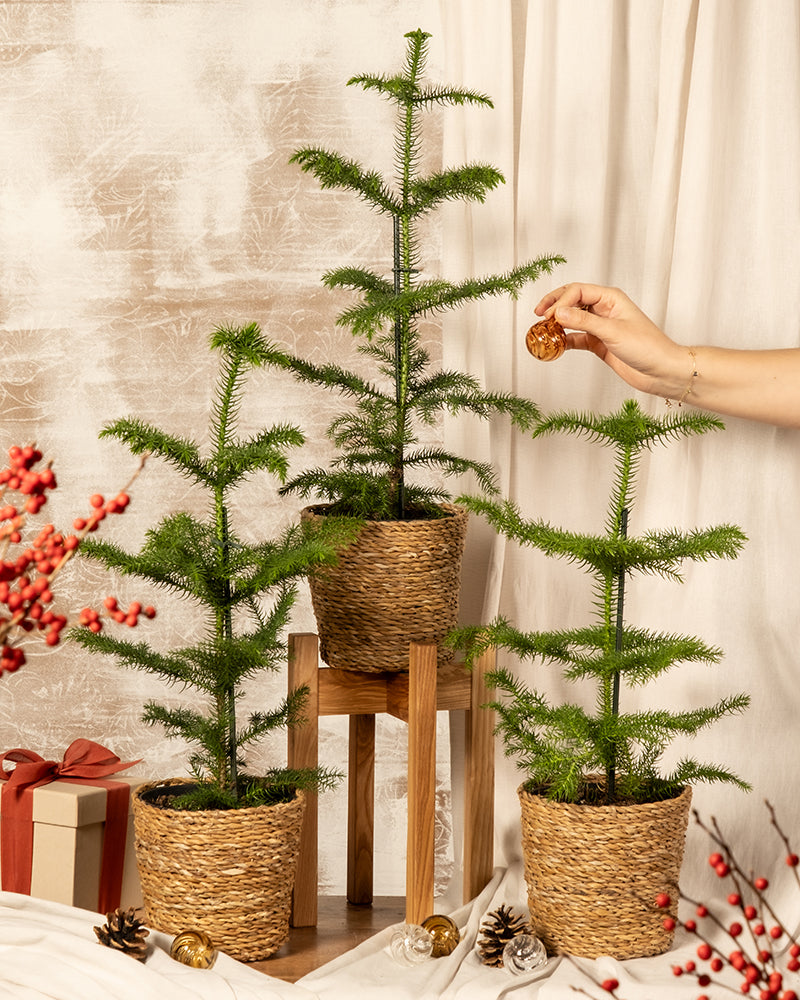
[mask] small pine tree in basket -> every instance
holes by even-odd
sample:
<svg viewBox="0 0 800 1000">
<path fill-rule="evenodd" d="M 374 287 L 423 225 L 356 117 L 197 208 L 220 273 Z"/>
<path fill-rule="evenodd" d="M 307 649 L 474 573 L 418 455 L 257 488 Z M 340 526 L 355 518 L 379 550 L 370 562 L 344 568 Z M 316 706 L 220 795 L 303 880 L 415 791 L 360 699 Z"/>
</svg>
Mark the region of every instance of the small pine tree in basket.
<svg viewBox="0 0 800 1000">
<path fill-rule="evenodd" d="M 117 438 L 135 454 L 149 454 L 163 459 L 208 496 L 208 517 L 202 520 L 188 512 L 169 513 L 151 530 L 138 553 L 130 553 L 114 543 L 86 538 L 80 552 L 121 574 L 136 577 L 187 599 L 203 612 L 205 633 L 194 645 L 161 653 L 146 643 L 121 640 L 102 631 L 72 630 L 72 637 L 90 651 L 114 655 L 124 665 L 143 670 L 201 695 L 207 708 L 171 708 L 152 702 L 145 706 L 143 722 L 163 726 L 168 736 L 184 738 L 194 749 L 189 762 L 197 787 L 172 803 L 178 808 L 204 810 L 255 806 L 291 798 L 296 788 L 328 787 L 338 776 L 330 770 L 298 771 L 276 768 L 256 777 L 243 773 L 245 750 L 277 730 L 298 723 L 308 691 L 293 690 L 276 710 L 254 712 L 242 726 L 236 715 L 244 683 L 262 671 L 280 669 L 287 655 L 283 639 L 297 591 L 297 581 L 315 567 L 335 561 L 335 550 L 352 536 L 353 524 L 333 517 L 318 527 L 293 526 L 274 539 L 250 543 L 235 533 L 231 525 L 231 496 L 237 488 L 260 471 L 284 481 L 288 470 L 287 451 L 304 443 L 302 433 L 290 424 L 263 428 L 247 439 L 236 436 L 243 385 L 251 369 L 265 365 L 269 348 L 256 323 L 242 328 L 218 328 L 211 337 L 211 348 L 220 354 L 220 368 L 210 421 L 211 452 L 204 458 L 198 442 L 178 437 L 132 416 L 106 425 L 100 436 Z"/>
<path fill-rule="evenodd" d="M 682 562 L 736 557 L 747 538 L 738 527 L 727 524 L 696 530 L 665 529 L 636 536 L 628 534 L 628 518 L 634 499 L 637 468 L 643 451 L 671 439 L 700 434 L 724 426 L 715 417 L 697 412 L 683 412 L 659 418 L 645 414 L 631 399 L 617 413 L 602 417 L 589 414 L 557 413 L 539 422 L 534 437 L 560 431 L 584 436 L 614 449 L 614 473 L 604 535 L 579 534 L 523 517 L 516 504 L 464 496 L 458 500 L 508 538 L 580 565 L 593 576 L 595 617 L 591 624 L 562 630 L 523 632 L 502 618 L 485 627 L 470 626 L 450 634 L 450 644 L 466 648 L 468 663 L 489 646 L 508 650 L 524 660 L 533 659 L 560 665 L 567 682 L 591 681 L 597 690 L 593 714 L 575 703 L 554 705 L 506 667 L 495 671 L 488 680 L 502 696 L 492 703 L 507 755 L 515 757 L 526 778 L 524 789 L 562 802 L 607 804 L 655 802 L 678 795 L 684 786 L 699 782 L 730 782 L 746 790 L 749 786 L 727 768 L 685 757 L 666 775 L 659 770 L 664 752 L 678 736 L 689 737 L 724 716 L 743 711 L 750 700 L 744 693 L 725 697 L 713 705 L 676 712 L 663 708 L 625 713 L 621 690 L 648 684 L 679 663 L 716 663 L 722 652 L 693 636 L 661 633 L 627 624 L 624 617 L 625 583 L 633 574 L 656 574 L 679 582 Z"/>
<path fill-rule="evenodd" d="M 326 273 L 322 280 L 330 289 L 350 289 L 360 298 L 336 320 L 361 339 L 358 349 L 374 368 L 374 377 L 367 377 L 334 363 L 315 364 L 276 348 L 271 355 L 273 363 L 294 373 L 299 379 L 336 391 L 355 405 L 332 421 L 328 433 L 339 453 L 329 468 L 311 468 L 289 481 L 281 490 L 331 503 L 330 512 L 386 521 L 441 516 L 440 502 L 451 497 L 445 488 L 412 481 L 412 476 L 435 469 L 446 477 L 472 471 L 483 491 L 497 493 L 491 466 L 420 443 L 420 430 L 443 412 L 470 412 L 484 419 L 504 413 L 521 429 L 530 429 L 539 413 L 534 403 L 509 393 L 484 391 L 471 374 L 436 369 L 420 339 L 419 319 L 489 296 L 517 296 L 522 288 L 564 261 L 557 255 L 544 256 L 512 268 L 507 273 L 453 282 L 434 277 L 423 279 L 421 220 L 449 200 L 482 201 L 504 179 L 500 171 L 486 164 L 472 163 L 427 174 L 421 172 L 424 113 L 438 106 L 493 106 L 488 96 L 473 91 L 423 83 L 430 35 L 419 29 L 408 33 L 405 65 L 396 75 L 362 74 L 347 81 L 386 98 L 396 109 L 394 137 L 395 172 L 390 179 L 338 153 L 319 147 L 300 148 L 291 159 L 303 170 L 314 174 L 322 187 L 350 190 L 391 223 L 393 271 L 390 277 L 368 268 L 345 266 Z"/>
</svg>

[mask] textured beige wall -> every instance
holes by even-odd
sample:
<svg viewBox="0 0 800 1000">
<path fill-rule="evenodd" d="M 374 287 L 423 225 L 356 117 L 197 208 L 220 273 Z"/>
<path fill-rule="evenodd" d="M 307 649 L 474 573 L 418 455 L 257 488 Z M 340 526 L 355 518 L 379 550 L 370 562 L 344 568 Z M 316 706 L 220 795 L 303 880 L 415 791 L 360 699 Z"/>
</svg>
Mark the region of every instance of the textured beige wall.
<svg viewBox="0 0 800 1000">
<path fill-rule="evenodd" d="M 376 97 L 343 85 L 352 73 L 395 69 L 403 56 L 403 32 L 418 27 L 439 31 L 436 0 L 127 0 L 31 0 L 0 3 L 0 341 L 2 348 L 0 447 L 35 440 L 56 466 L 60 487 L 46 512 L 59 526 L 68 526 L 93 492 L 115 493 L 136 464 L 123 448 L 96 437 L 104 422 L 132 412 L 177 434 L 204 435 L 215 366 L 205 344 L 216 324 L 259 321 L 268 336 L 313 359 L 353 358 L 353 338 L 333 325 L 340 300 L 319 285 L 322 271 L 348 261 L 389 266 L 390 226 L 348 195 L 324 191 L 287 161 L 295 147 L 308 143 L 328 145 L 384 169 L 391 163 L 387 107 Z M 52 651 L 37 642 L 24 669 L 0 680 L 0 744 L 59 756 L 72 739 L 82 735 L 103 742 L 124 758 L 144 757 L 137 771 L 149 777 L 182 772 L 185 748 L 138 721 L 145 699 L 181 700 L 181 693 L 66 644 Z M 328 452 L 324 430 L 339 401 L 274 375 L 257 374 L 243 408 L 244 427 L 289 420 L 302 426 L 310 442 L 296 458 L 296 469 L 324 460 Z M 405 825 L 403 728 L 385 723 L 379 730 L 376 892 L 402 891 Z M 158 604 L 160 616 L 147 630 L 154 642 L 172 645 L 198 633 L 203 622 L 167 597 L 142 593 L 129 581 L 116 586 L 86 564 L 74 564 L 58 583 L 59 604 L 72 613 L 112 591 L 125 600 L 139 596 Z M 153 462 L 135 484 L 130 512 L 107 525 L 106 533 L 132 548 L 166 511 L 199 505 L 174 472 Z M 264 482 L 250 486 L 238 503 L 239 529 L 261 537 L 295 517 L 300 501 L 278 499 Z M 323 798 L 323 824 L 342 830 L 322 842 L 323 891 L 343 891 L 344 792 Z M 346 765 L 345 729 L 334 719 L 322 738 L 325 760 Z M 254 684 L 248 707 L 270 706 L 285 688 L 285 676 Z M 444 778 L 439 792 L 445 828 L 439 849 L 440 876 L 445 879 L 452 851 L 447 829 L 448 788 Z M 305 591 L 293 626 L 299 631 L 314 629 Z M 429 235 L 428 263 L 435 272 L 440 245 L 435 229 Z M 283 743 L 262 753 L 264 762 L 280 762 Z M 435 160 L 441 147 L 436 121 L 429 136 Z M 441 53 L 434 37 L 430 68 L 435 75 Z"/>
</svg>

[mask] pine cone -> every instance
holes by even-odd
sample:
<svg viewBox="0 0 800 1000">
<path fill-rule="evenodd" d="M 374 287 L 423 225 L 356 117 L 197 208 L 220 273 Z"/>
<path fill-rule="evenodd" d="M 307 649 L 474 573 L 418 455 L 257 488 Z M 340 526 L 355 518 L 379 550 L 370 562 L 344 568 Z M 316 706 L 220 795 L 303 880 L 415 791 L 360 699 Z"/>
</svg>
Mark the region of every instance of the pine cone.
<svg viewBox="0 0 800 1000">
<path fill-rule="evenodd" d="M 140 961 L 145 961 L 147 950 L 147 943 L 145 939 L 149 934 L 149 930 L 143 926 L 139 918 L 143 911 L 132 907 L 126 910 L 118 908 L 114 912 L 106 914 L 107 923 L 101 927 L 94 926 L 94 931 L 98 939 L 103 945 L 130 955 Z"/>
<path fill-rule="evenodd" d="M 489 914 L 480 929 L 481 935 L 478 940 L 478 950 L 480 958 L 483 964 L 493 967 L 501 967 L 503 963 L 503 951 L 507 943 L 519 934 L 530 933 L 530 927 L 528 921 L 522 916 L 518 916 L 511 907 L 502 904 L 498 909 Z"/>
</svg>

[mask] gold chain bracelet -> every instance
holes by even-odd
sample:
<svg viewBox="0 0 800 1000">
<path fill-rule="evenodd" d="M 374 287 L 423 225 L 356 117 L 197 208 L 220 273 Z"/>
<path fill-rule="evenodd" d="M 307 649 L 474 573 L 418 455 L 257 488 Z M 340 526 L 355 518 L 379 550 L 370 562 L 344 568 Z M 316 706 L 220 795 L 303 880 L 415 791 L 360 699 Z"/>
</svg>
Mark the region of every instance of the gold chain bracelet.
<svg viewBox="0 0 800 1000">
<path fill-rule="evenodd" d="M 697 369 L 697 363 L 696 352 L 694 348 L 689 348 L 688 352 L 692 360 L 692 371 L 685 389 L 683 393 L 676 403 L 680 408 L 688 396 L 692 394 L 693 390 L 694 379 L 699 378 L 699 372 Z M 672 401 L 668 398 L 664 401 L 669 409 L 672 405 Z"/>
</svg>

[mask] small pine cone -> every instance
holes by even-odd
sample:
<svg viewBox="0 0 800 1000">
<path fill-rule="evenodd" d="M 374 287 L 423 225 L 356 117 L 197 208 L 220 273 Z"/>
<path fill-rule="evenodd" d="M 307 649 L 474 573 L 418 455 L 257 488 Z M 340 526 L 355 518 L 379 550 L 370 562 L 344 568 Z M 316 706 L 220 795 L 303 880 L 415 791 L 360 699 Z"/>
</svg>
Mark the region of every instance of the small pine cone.
<svg viewBox="0 0 800 1000">
<path fill-rule="evenodd" d="M 145 939 L 149 934 L 149 930 L 143 926 L 139 918 L 143 911 L 132 907 L 126 910 L 118 908 L 113 912 L 106 915 L 107 923 L 100 927 L 94 926 L 94 931 L 98 939 L 103 945 L 130 955 L 140 961 L 145 961 L 147 950 L 147 943 Z"/>
<path fill-rule="evenodd" d="M 500 967 L 503 963 L 503 952 L 507 943 L 519 934 L 530 933 L 530 927 L 528 921 L 522 916 L 517 915 L 512 908 L 502 904 L 499 908 L 488 915 L 486 919 L 481 925 L 481 935 L 478 940 L 478 950 L 480 958 L 483 964 L 493 967 Z"/>
</svg>

